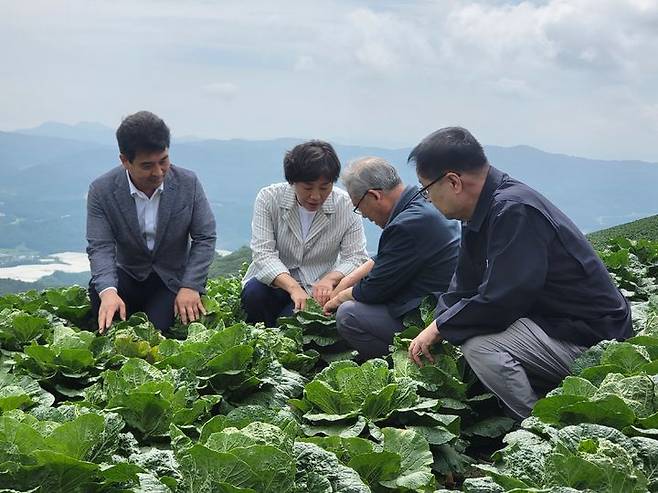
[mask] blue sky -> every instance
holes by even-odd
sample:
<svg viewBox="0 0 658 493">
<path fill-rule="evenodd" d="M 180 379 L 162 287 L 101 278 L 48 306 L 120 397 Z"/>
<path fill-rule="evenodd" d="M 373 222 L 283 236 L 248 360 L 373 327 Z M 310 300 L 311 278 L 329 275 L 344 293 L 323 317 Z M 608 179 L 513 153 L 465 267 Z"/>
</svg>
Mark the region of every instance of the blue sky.
<svg viewBox="0 0 658 493">
<path fill-rule="evenodd" d="M 122 116 L 146 108 L 161 114 L 178 136 L 261 139 L 281 137 L 316 137 L 346 143 L 392 147 L 410 146 L 438 127 L 458 124 L 470 128 L 483 143 L 502 145 L 528 144 L 550 151 L 600 158 L 658 160 L 658 3 L 654 0 L 440 1 L 309 1 L 29 0 L 0 0 L 0 92 L 2 99 L 0 130 L 32 127 L 49 120 L 66 122 L 97 121 L 115 128 Z"/>
</svg>

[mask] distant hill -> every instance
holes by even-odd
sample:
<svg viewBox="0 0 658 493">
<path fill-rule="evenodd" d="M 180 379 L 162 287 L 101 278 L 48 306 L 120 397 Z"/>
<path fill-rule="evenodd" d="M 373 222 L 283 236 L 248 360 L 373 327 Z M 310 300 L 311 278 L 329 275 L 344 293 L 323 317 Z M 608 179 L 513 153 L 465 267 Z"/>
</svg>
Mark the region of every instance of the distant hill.
<svg viewBox="0 0 658 493">
<path fill-rule="evenodd" d="M 601 249 L 612 239 L 618 237 L 622 237 L 635 240 L 640 239 L 645 239 L 654 241 L 658 241 L 658 215 L 649 217 L 605 229 L 588 234 L 587 237 L 596 249 Z"/>
<path fill-rule="evenodd" d="M 80 122 L 74 125 L 57 122 L 46 122 L 36 127 L 16 130 L 13 133 L 45 137 L 51 137 L 72 140 L 83 141 L 112 147 L 116 146 L 116 141 L 115 130 L 105 125 L 95 122 Z M 192 142 L 202 140 L 195 136 L 191 135 L 180 136 L 172 135 L 173 142 Z"/>
<path fill-rule="evenodd" d="M 94 134 L 76 126 L 65 126 L 67 138 L 11 132 L 0 132 L 0 248 L 12 248 L 20 244 L 44 254 L 62 251 L 83 251 L 85 247 L 85 197 L 91 180 L 118 164 L 116 144 L 101 145 L 95 139 Z M 654 191 L 658 180 L 658 164 L 633 161 L 601 161 L 548 153 L 526 146 L 509 147 L 485 146 L 491 163 L 537 189 L 567 213 L 584 232 L 594 231 L 658 213 L 658 195 Z M 217 249 L 235 250 L 249 242 L 253 201 L 260 187 L 283 180 L 282 160 L 284 152 L 302 140 L 296 139 L 253 141 L 235 139 L 179 142 L 172 143 L 171 154 L 174 163 L 194 170 L 200 177 L 217 219 L 218 235 Z M 406 183 L 417 184 L 414 169 L 405 162 L 410 149 L 390 149 L 334 144 L 342 163 L 367 155 L 381 156 L 395 165 Z M 376 250 L 379 233 L 377 226 L 366 223 L 369 250 Z M 52 133 L 63 129 L 50 124 L 34 131 Z M 624 176 L 624 183 L 633 183 L 633 194 L 620 185 L 620 176 Z"/>
<path fill-rule="evenodd" d="M 35 282 L 26 282 L 12 279 L 0 278 L 0 296 L 9 293 L 16 293 L 31 290 L 37 290 L 37 291 L 54 287 L 70 286 L 75 284 L 86 287 L 90 279 L 90 272 L 78 273 L 69 273 L 57 271 L 52 274 L 44 277 Z"/>
<path fill-rule="evenodd" d="M 243 264 L 244 263 L 250 263 L 252 257 L 250 248 L 247 246 L 243 246 L 228 255 L 222 256 L 217 255 L 210 267 L 208 278 L 225 277 L 232 275 L 238 275 Z"/>
<path fill-rule="evenodd" d="M 19 171 L 49 163 L 72 159 L 80 153 L 94 149 L 98 149 L 98 144 L 81 140 L 75 140 L 43 136 L 27 135 L 5 132 L 0 132 L 0 177 L 11 175 Z M 4 189 L 1 183 L 0 189 Z"/>
<path fill-rule="evenodd" d="M 52 137 L 90 142 L 110 146 L 115 144 L 115 131 L 107 126 L 94 122 L 82 122 L 72 125 L 56 122 L 45 122 L 37 127 L 25 129 L 16 130 L 15 133 L 39 136 Z"/>
</svg>

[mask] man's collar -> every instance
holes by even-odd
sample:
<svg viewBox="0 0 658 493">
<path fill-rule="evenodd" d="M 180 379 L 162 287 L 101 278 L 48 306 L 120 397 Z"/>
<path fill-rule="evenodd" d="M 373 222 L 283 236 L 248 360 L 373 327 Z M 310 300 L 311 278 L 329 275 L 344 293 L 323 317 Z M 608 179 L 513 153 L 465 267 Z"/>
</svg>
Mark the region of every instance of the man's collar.
<svg viewBox="0 0 658 493">
<path fill-rule="evenodd" d="M 485 182 L 481 191 L 473 214 L 470 220 L 466 223 L 466 227 L 470 230 L 475 232 L 479 231 L 489 211 L 491 202 L 494 194 L 496 190 L 507 176 L 506 174 L 494 167 L 490 165 Z"/>
<path fill-rule="evenodd" d="M 418 193 L 418 187 L 410 185 L 405 187 L 398 200 L 395 204 L 385 226 L 386 226 L 398 215 L 404 210 L 412 203 L 418 200 L 426 200 L 419 194 L 410 202 L 411 198 Z"/>
<path fill-rule="evenodd" d="M 134 197 L 136 195 L 141 195 L 139 194 L 146 196 L 146 194 L 135 187 L 135 186 L 132 181 L 129 173 L 127 169 L 125 171 L 129 186 L 130 195 Z M 164 180 L 156 189 L 153 194 L 157 193 L 161 194 L 163 192 L 164 186 Z"/>
</svg>

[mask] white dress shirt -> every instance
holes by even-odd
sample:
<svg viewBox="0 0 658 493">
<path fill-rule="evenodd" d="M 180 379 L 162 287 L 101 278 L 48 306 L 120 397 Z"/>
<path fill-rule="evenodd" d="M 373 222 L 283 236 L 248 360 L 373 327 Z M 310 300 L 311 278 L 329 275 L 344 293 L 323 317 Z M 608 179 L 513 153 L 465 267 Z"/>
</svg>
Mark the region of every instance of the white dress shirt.
<svg viewBox="0 0 658 493">
<path fill-rule="evenodd" d="M 127 169 L 126 171 L 130 189 L 130 193 L 134 200 L 136 205 L 137 215 L 141 231 L 149 250 L 153 250 L 156 235 L 159 201 L 164 187 L 164 182 L 156 189 L 150 198 L 141 191 L 137 189 L 131 180 Z"/>
<path fill-rule="evenodd" d="M 159 204 L 161 195 L 164 187 L 164 182 L 156 189 L 150 198 L 141 191 L 136 188 L 131 179 L 128 170 L 125 170 L 129 185 L 130 193 L 135 202 L 138 220 L 142 234 L 149 250 L 153 250 L 156 234 Z M 104 289 L 99 293 L 99 297 L 104 292 L 110 289 L 117 290 L 117 288 L 113 286 Z"/>
</svg>

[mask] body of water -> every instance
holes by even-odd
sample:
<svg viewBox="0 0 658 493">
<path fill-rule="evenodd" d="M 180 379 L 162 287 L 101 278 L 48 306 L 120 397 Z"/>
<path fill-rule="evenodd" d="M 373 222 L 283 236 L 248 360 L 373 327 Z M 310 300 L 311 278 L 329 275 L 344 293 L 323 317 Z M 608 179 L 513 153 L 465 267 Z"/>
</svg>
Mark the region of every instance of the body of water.
<svg viewBox="0 0 658 493">
<path fill-rule="evenodd" d="M 90 268 L 87 254 L 83 252 L 60 252 L 42 258 L 40 264 L 29 264 L 3 268 L 0 268 L 0 279 L 12 279 L 27 282 L 35 282 L 41 278 L 52 274 L 56 271 L 75 273 L 89 272 Z M 216 250 L 220 256 L 224 256 L 232 252 L 229 250 Z"/>
<path fill-rule="evenodd" d="M 72 273 L 80 273 L 90 271 L 89 261 L 86 253 L 80 252 L 60 252 L 42 258 L 41 263 L 15 266 L 12 267 L 0 268 L 0 278 L 6 278 L 28 282 L 34 282 L 57 271 Z"/>
</svg>

